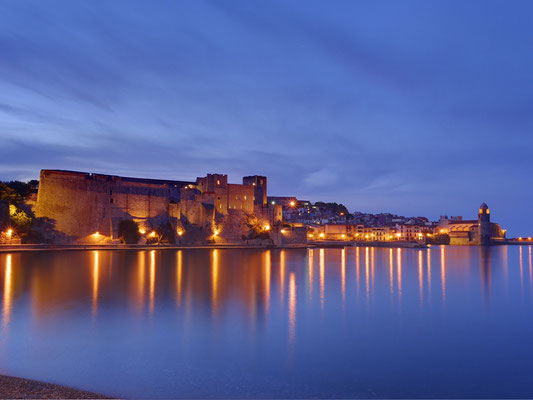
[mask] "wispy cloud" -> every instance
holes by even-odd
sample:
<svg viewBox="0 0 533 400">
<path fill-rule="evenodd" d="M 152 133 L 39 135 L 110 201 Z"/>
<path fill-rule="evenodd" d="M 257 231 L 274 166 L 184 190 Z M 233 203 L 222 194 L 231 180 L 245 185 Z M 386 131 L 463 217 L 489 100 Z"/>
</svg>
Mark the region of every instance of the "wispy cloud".
<svg viewBox="0 0 533 400">
<path fill-rule="evenodd" d="M 525 1 L 506 5 L 496 2 L 452 2 L 429 6 L 423 2 L 326 3 L 319 1 L 294 2 L 204 1 L 176 2 L 95 1 L 88 3 L 65 1 L 0 2 L 0 179 L 37 177 L 40 168 L 59 168 L 151 177 L 188 179 L 213 171 L 227 172 L 235 182 L 244 174 L 268 174 L 271 194 L 292 194 L 314 200 L 344 201 L 352 210 L 386 211 L 437 216 L 441 212 L 466 213 L 481 201 L 506 207 L 512 203 L 516 212 L 505 213 L 506 222 L 525 229 L 533 223 L 520 213 L 521 205 L 532 203 L 533 191 L 524 189 L 533 171 L 529 149 L 533 144 L 531 108 L 533 104 L 533 59 L 529 39 L 531 4 Z"/>
</svg>

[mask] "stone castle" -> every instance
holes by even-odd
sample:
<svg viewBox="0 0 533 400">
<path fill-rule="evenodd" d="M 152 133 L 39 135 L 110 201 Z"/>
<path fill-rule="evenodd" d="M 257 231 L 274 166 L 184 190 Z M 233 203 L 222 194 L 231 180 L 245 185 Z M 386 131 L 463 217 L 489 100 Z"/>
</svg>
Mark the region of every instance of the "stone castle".
<svg viewBox="0 0 533 400">
<path fill-rule="evenodd" d="M 37 217 L 46 217 L 54 221 L 56 230 L 63 233 L 73 241 L 89 243 L 104 239 L 108 241 L 118 240 L 118 224 L 124 220 L 132 220 L 138 223 L 141 233 L 149 232 L 163 225 L 170 225 L 184 243 L 198 243 L 215 242 L 242 243 L 250 237 L 250 230 L 264 230 L 265 236 L 270 236 L 274 244 L 306 243 L 305 231 L 297 233 L 295 229 L 282 229 L 282 206 L 267 204 L 267 178 L 263 176 L 244 176 L 242 184 L 230 184 L 225 174 L 209 174 L 194 181 L 180 181 L 134 178 L 59 170 L 42 170 L 35 212 Z"/>
</svg>

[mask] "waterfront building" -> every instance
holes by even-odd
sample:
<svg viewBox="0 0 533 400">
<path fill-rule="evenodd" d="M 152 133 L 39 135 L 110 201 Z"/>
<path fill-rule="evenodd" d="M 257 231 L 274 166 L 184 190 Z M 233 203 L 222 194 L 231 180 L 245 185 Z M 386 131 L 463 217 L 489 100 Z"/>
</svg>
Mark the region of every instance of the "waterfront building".
<svg viewBox="0 0 533 400">
<path fill-rule="evenodd" d="M 181 240 L 189 243 L 220 242 L 239 243 L 250 238 L 250 230 L 264 231 L 263 237 L 271 235 L 282 241 L 305 242 L 305 229 L 285 229 L 281 236 L 277 234 L 282 222 L 282 205 L 267 204 L 267 178 L 263 176 L 244 176 L 242 184 L 230 184 L 225 174 L 209 174 L 194 181 L 181 181 L 135 178 L 79 172 L 56 170 L 42 170 L 35 211 L 36 217 L 45 217 L 54 221 L 56 230 L 66 235 L 70 240 L 78 242 L 112 242 L 118 239 L 119 224 L 125 220 L 134 220 L 139 226 L 141 234 L 152 235 L 158 227 L 169 226 Z"/>
<path fill-rule="evenodd" d="M 463 220 L 462 217 L 454 217 L 448 218 L 445 216 L 440 219 L 439 224 L 436 231 L 441 234 L 447 234 L 450 239 L 450 245 L 487 245 L 499 243 L 505 241 L 505 230 L 501 228 L 499 224 L 491 222 L 490 217 L 490 210 L 486 203 L 482 203 L 478 210 L 478 218 L 475 220 Z"/>
</svg>

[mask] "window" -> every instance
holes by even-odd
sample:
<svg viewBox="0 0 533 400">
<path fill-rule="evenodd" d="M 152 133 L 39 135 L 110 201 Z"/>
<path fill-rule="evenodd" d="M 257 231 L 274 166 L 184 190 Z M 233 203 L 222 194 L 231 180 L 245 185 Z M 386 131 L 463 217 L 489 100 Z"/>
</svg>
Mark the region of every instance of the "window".
<svg viewBox="0 0 533 400">
<path fill-rule="evenodd" d="M 113 194 L 111 189 L 109 193 L 111 196 Z"/>
<path fill-rule="evenodd" d="M 110 201 L 111 205 L 113 203 L 113 199 L 111 197 Z"/>
<path fill-rule="evenodd" d="M 217 180 L 217 185 L 220 185 L 220 180 Z"/>
<path fill-rule="evenodd" d="M 245 194 L 244 199 L 245 200 L 247 200 L 247 196 Z"/>
</svg>

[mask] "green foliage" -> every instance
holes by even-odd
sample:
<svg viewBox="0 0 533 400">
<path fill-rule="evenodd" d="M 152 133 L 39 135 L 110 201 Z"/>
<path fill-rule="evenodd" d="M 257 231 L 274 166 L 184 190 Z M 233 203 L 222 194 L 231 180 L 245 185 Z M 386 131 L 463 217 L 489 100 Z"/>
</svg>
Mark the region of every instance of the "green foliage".
<svg viewBox="0 0 533 400">
<path fill-rule="evenodd" d="M 119 222 L 118 233 L 119 238 L 127 244 L 137 244 L 140 238 L 139 227 L 137 223 L 131 220 L 123 220 Z"/>
<path fill-rule="evenodd" d="M 23 210 L 13 205 L 10 205 L 10 220 L 11 224 L 15 227 L 16 231 L 20 234 L 29 232 L 32 224 L 32 218 Z"/>
<path fill-rule="evenodd" d="M 324 203 L 326 202 L 317 202 L 313 205 L 315 206 L 322 211 L 326 211 L 327 210 L 332 212 L 336 214 L 340 214 L 343 213 L 344 215 L 348 215 L 349 213 L 348 209 L 342 204 L 341 204 L 334 202 Z"/>
<path fill-rule="evenodd" d="M 8 204 L 16 205 L 21 203 L 23 199 L 24 198 L 13 189 L 8 186 L 4 183 L 0 182 L 0 200 L 6 200 L 10 203 Z"/>
<path fill-rule="evenodd" d="M 15 205 L 20 205 L 26 197 L 38 188 L 39 182 L 36 180 L 32 180 L 28 182 L 14 181 L 4 182 L 0 182 L 0 200 L 7 200 L 10 204 Z"/>
</svg>

